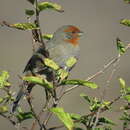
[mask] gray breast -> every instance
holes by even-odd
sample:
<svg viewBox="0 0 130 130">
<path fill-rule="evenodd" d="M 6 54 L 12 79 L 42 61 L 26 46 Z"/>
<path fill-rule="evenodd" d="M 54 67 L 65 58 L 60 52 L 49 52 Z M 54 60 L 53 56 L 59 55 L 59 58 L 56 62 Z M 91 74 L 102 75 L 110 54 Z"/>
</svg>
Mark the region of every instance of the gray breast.
<svg viewBox="0 0 130 130">
<path fill-rule="evenodd" d="M 79 46 L 72 47 L 74 46 L 68 43 L 68 46 L 67 44 L 66 46 L 67 43 L 62 43 L 64 44 L 59 44 L 56 46 L 54 46 L 50 48 L 48 48 L 50 56 L 50 58 L 54 60 L 58 65 L 64 68 L 66 67 L 66 62 L 68 58 L 73 57 L 78 58 L 79 54 Z"/>
</svg>

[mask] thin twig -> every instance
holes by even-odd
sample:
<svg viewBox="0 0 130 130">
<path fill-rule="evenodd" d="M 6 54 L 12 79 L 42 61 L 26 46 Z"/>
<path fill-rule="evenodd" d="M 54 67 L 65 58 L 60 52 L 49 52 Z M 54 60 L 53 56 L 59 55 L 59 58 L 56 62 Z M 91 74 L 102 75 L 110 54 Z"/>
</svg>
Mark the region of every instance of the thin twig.
<svg viewBox="0 0 130 130">
<path fill-rule="evenodd" d="M 117 61 L 118 61 L 118 57 L 114 58 L 110 61 L 110 62 L 103 66 L 103 70 L 102 68 L 101 70 L 97 72 L 93 75 L 87 78 L 86 81 L 89 81 L 95 78 L 104 73 L 105 69 L 106 70 L 113 64 Z M 63 96 L 64 95 L 69 92 L 73 90 L 74 89 L 78 88 L 80 85 L 74 85 L 73 87 L 69 88 L 63 92 L 63 93 L 59 98 L 60 100 Z"/>
<path fill-rule="evenodd" d="M 7 116 L 2 113 L 0 113 L 0 117 L 1 116 L 6 119 L 14 126 L 16 125 L 16 122 L 12 120 L 9 116 Z"/>
<path fill-rule="evenodd" d="M 37 117 L 40 119 L 40 118 L 46 110 L 48 108 L 50 101 L 51 97 L 49 97 L 48 100 L 46 100 L 45 104 L 42 109 L 39 113 Z M 35 130 L 35 128 L 37 121 L 35 119 L 33 122 L 30 130 Z M 44 123 L 43 122 L 43 124 L 44 124 Z"/>
<path fill-rule="evenodd" d="M 37 115 L 34 110 L 31 100 L 28 96 L 27 99 L 27 100 L 30 107 L 31 111 L 32 112 L 34 117 L 37 121 L 40 127 L 40 130 L 42 130 L 43 127 L 45 129 L 43 130 L 47 130 L 45 126 L 44 125 L 43 123 L 42 125 Z"/>
<path fill-rule="evenodd" d="M 44 123 L 46 126 L 53 113 L 51 112 L 50 111 L 45 121 L 44 122 Z"/>
<path fill-rule="evenodd" d="M 122 55 L 118 55 L 118 56 L 114 58 L 106 64 L 103 66 L 103 68 L 91 76 L 86 79 L 86 81 L 89 81 L 97 77 L 102 74 L 112 65 L 119 61 L 119 60 L 121 56 Z M 66 90 L 64 92 L 59 98 L 60 99 L 67 93 L 68 93 L 74 89 L 78 88 L 80 85 L 74 85 L 73 87 L 69 88 Z M 130 48 L 130 44 L 128 44 L 125 48 L 126 51 Z"/>
<path fill-rule="evenodd" d="M 109 103 L 107 107 L 105 105 L 104 107 L 100 109 L 100 113 L 102 113 L 110 109 L 107 108 L 112 105 L 116 102 L 121 99 L 122 95 L 119 96 L 114 99 L 114 100 Z M 81 120 L 83 118 L 90 117 L 91 115 L 91 117 L 97 114 L 98 110 L 96 111 L 95 111 L 83 116 L 81 116 Z M 49 128 L 47 129 L 49 130 L 57 130 L 57 129 L 65 127 L 64 125 L 58 125 L 60 126 L 56 126 Z M 73 122 L 76 123 L 80 122 L 80 120 L 76 120 L 76 121 Z"/>
<path fill-rule="evenodd" d="M 46 52 L 47 52 L 46 56 L 49 57 L 49 55 L 46 49 L 46 47 L 42 37 L 42 33 L 40 25 L 39 12 L 38 8 L 38 4 L 37 0 L 35 0 L 35 4 L 36 8 L 35 6 L 36 17 L 36 21 L 35 21 L 39 29 L 38 30 L 40 38 L 40 42 L 42 43 L 42 47 L 45 51 Z"/>
<path fill-rule="evenodd" d="M 106 87 L 104 87 L 104 89 L 102 93 L 101 100 L 101 104 L 103 104 L 103 101 L 106 94 L 106 90 L 108 86 L 109 88 L 110 81 L 111 81 L 115 71 L 117 70 L 115 69 L 117 65 L 117 64 L 118 63 L 120 59 L 120 55 L 118 55 L 118 59 L 117 62 L 114 63 L 113 65 L 114 69 L 113 67 L 111 74 L 110 72 L 110 75 L 107 80 L 106 83 Z M 98 113 L 97 111 L 95 122 L 93 122 L 93 126 L 92 129 L 95 129 L 97 125 L 100 113 L 101 109 L 101 105 L 98 109 Z"/>
<path fill-rule="evenodd" d="M 104 87 L 104 90 L 102 95 L 101 102 L 102 103 L 103 102 L 106 91 L 106 87 L 108 87 L 113 76 L 115 71 L 116 71 L 116 67 L 118 62 L 119 62 L 121 55 L 119 54 L 117 58 L 117 61 L 113 63 L 113 67 L 114 67 L 109 77 L 108 78 L 107 83 L 106 81 L 107 85 L 108 86 Z M 95 121 L 93 125 L 92 129 L 95 129 L 98 122 L 99 114 L 100 116 L 101 107 L 100 107 L 97 112 Z M 130 47 L 129 44 L 125 47 L 125 51 L 126 50 Z"/>
</svg>

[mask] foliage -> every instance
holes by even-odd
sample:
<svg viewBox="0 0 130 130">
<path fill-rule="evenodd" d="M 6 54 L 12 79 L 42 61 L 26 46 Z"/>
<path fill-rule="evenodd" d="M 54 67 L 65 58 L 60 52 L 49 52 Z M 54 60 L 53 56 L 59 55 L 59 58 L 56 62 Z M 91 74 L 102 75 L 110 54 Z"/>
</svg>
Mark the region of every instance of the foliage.
<svg viewBox="0 0 130 130">
<path fill-rule="evenodd" d="M 78 79 L 69 79 L 69 74 L 68 70 L 60 67 L 60 66 L 47 56 L 43 60 L 43 66 L 49 70 L 53 82 L 50 82 L 44 77 L 35 73 L 32 75 L 26 75 L 20 78 L 22 81 L 22 85 L 19 85 L 23 91 L 25 97 L 26 105 L 28 104 L 29 110 L 24 108 L 23 105 L 18 104 L 17 109 L 14 113 L 11 110 L 13 102 L 15 105 L 17 102 L 15 95 L 14 89 L 13 89 L 9 79 L 10 75 L 7 71 L 0 71 L 0 91 L 2 94 L 0 97 L 0 116 L 1 116 L 11 122 L 14 127 L 18 126 L 22 128 L 22 123 L 28 120 L 34 120 L 32 126 L 31 130 L 35 128 L 36 124 L 38 124 L 40 130 L 54 130 L 65 127 L 69 130 L 112 130 L 113 126 L 118 125 L 110 119 L 100 114 L 106 111 L 111 112 L 112 108 L 111 106 L 116 102 L 121 99 L 126 103 L 120 107 L 123 113 L 120 118 L 123 122 L 123 129 L 130 129 L 130 112 L 129 114 L 130 106 L 130 85 L 127 86 L 125 81 L 123 78 L 119 78 L 120 95 L 113 100 L 107 101 L 102 97 L 98 98 L 94 96 L 89 96 L 89 93 L 85 92 L 80 94 L 80 96 L 83 100 L 86 105 L 86 114 L 82 114 L 72 113 L 65 112 L 64 108 L 58 106 L 60 101 L 63 96 L 75 88 L 83 86 L 85 89 L 91 88 L 92 90 L 100 87 L 94 82 L 90 81 L 104 72 L 108 68 L 112 65 L 116 66 L 115 64 L 119 61 L 122 55 L 126 54 L 127 49 L 129 49 L 130 45 L 117 38 L 116 40 L 116 44 L 118 55 L 117 57 L 113 59 L 107 64 L 99 71 L 95 74 L 91 76 L 86 80 Z M 6 26 L 12 28 L 25 31 L 29 30 L 32 31 L 32 39 L 35 31 L 37 41 L 44 46 L 44 40 L 51 40 L 54 36 L 51 34 L 42 34 L 39 17 L 42 11 L 48 10 L 48 11 L 52 10 L 60 13 L 64 12 L 62 6 L 54 2 L 44 1 L 43 2 L 36 0 L 26 0 L 31 4 L 32 8 L 30 9 L 25 9 L 25 14 L 27 17 L 28 22 L 20 23 L 9 24 L 3 20 L 2 26 Z M 27 87 L 30 86 L 32 87 L 37 85 L 42 87 L 40 89 L 44 88 L 46 96 L 44 100 L 47 102 L 45 104 L 39 112 L 39 114 L 35 111 L 35 105 L 33 105 L 33 99 Z M 49 126 L 48 124 L 49 120 L 53 115 L 55 115 L 64 125 Z M 71 69 L 76 63 L 78 59 L 71 57 L 66 61 L 66 65 Z M 130 19 L 121 19 L 120 24 L 130 27 Z M 127 3 L 130 3 L 130 0 L 123 0 Z M 61 87 L 64 87 L 65 91 L 61 91 Z M 110 79 L 109 79 L 106 84 L 110 82 Z M 44 117 L 44 121 L 43 121 L 41 117 Z M 113 75 L 114 68 L 111 75 Z M 39 105 L 39 110 L 41 107 L 39 103 Z"/>
</svg>

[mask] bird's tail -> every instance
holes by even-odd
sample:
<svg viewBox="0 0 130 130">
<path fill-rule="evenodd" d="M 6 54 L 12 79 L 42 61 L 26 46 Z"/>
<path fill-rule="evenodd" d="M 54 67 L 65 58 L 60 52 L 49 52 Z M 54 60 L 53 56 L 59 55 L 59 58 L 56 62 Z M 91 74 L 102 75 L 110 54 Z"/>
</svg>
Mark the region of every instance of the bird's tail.
<svg viewBox="0 0 130 130">
<path fill-rule="evenodd" d="M 14 113 L 16 111 L 16 107 L 17 108 L 19 103 L 21 99 L 26 93 L 26 91 L 29 95 L 30 94 L 32 89 L 34 85 L 35 84 L 28 84 L 26 88 L 23 84 L 21 87 L 21 88 L 18 93 L 14 102 L 13 103 L 12 110 L 10 110 Z"/>
</svg>

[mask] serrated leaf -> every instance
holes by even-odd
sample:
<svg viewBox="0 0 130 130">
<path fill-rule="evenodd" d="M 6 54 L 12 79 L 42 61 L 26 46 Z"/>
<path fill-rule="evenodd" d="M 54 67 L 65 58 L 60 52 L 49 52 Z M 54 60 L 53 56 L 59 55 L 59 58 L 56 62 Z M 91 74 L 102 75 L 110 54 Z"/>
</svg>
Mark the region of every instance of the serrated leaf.
<svg viewBox="0 0 130 130">
<path fill-rule="evenodd" d="M 70 57 L 67 61 L 66 63 L 67 67 L 72 67 L 76 64 L 77 60 L 76 58 L 72 57 Z"/>
<path fill-rule="evenodd" d="M 122 42 L 118 37 L 116 41 L 117 47 L 117 51 L 118 49 L 119 54 L 121 54 L 121 55 L 125 53 L 126 50 L 123 42 Z"/>
<path fill-rule="evenodd" d="M 73 130 L 74 126 L 74 124 L 69 113 L 65 112 L 64 112 L 63 108 L 62 108 L 56 107 L 58 108 L 53 108 L 49 110 L 54 113 L 55 115 L 56 113 L 56 115 L 64 124 L 68 129 L 69 130 Z"/>
<path fill-rule="evenodd" d="M 63 12 L 61 5 L 51 2 L 40 2 L 42 3 L 38 3 L 38 7 L 39 11 L 40 12 L 44 10 L 49 9 L 54 10 L 59 12 Z"/>
<path fill-rule="evenodd" d="M 4 113 L 8 112 L 8 107 L 6 106 L 0 106 L 0 113 Z"/>
<path fill-rule="evenodd" d="M 28 119 L 32 119 L 33 117 L 33 116 L 32 112 L 26 112 L 24 113 L 20 113 L 17 115 L 16 116 L 17 118 L 20 122 Z"/>
<path fill-rule="evenodd" d="M 83 93 L 79 95 L 81 96 L 79 97 L 83 97 L 88 103 L 91 103 L 91 98 L 88 98 L 90 97 Z"/>
<path fill-rule="evenodd" d="M 30 30 L 37 29 L 39 28 L 35 25 L 37 24 L 31 23 L 15 23 L 17 24 L 12 24 L 9 26 L 20 30 Z"/>
<path fill-rule="evenodd" d="M 35 14 L 34 10 L 26 9 L 25 12 L 25 14 L 29 16 L 33 16 Z"/>
<path fill-rule="evenodd" d="M 2 88 L 6 86 L 10 86 L 10 83 L 7 81 L 9 77 L 9 73 L 6 71 L 2 71 L 0 75 L 0 88 Z"/>
<path fill-rule="evenodd" d="M 44 87 L 44 88 L 51 89 L 53 88 L 53 85 L 47 81 L 48 80 L 41 78 L 43 77 L 30 76 L 26 76 L 22 78 L 24 79 L 22 80 L 27 81 L 31 83 L 38 84 Z"/>
<path fill-rule="evenodd" d="M 26 0 L 32 4 L 34 4 L 35 0 Z"/>
<path fill-rule="evenodd" d="M 119 22 L 122 24 L 126 26 L 130 27 L 130 19 L 123 19 Z"/>
<path fill-rule="evenodd" d="M 53 69 L 54 70 L 58 70 L 59 68 L 59 66 L 52 60 L 48 58 L 45 58 L 44 60 L 44 64 L 49 67 Z"/>
<path fill-rule="evenodd" d="M 80 85 L 88 87 L 94 89 L 98 88 L 97 84 L 96 84 L 93 82 L 91 82 L 83 80 L 64 80 L 63 82 L 62 80 L 62 85 Z"/>
<path fill-rule="evenodd" d="M 98 119 L 98 123 L 100 124 L 104 123 L 103 124 L 115 125 L 115 123 L 111 120 L 105 117 L 101 117 Z"/>
</svg>

